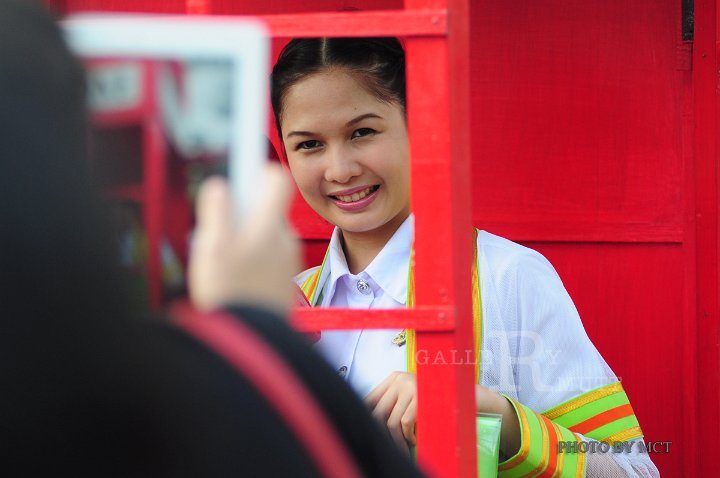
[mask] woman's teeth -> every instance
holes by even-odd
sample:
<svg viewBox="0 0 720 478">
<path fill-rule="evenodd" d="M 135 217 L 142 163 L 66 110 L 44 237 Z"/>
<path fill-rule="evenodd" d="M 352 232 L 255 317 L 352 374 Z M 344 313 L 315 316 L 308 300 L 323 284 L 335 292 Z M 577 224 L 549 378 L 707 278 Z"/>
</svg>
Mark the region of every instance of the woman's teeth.
<svg viewBox="0 0 720 478">
<path fill-rule="evenodd" d="M 375 188 L 373 187 L 369 187 L 364 190 L 354 194 L 345 196 L 340 196 L 342 195 L 334 196 L 338 199 L 343 202 L 349 203 L 358 201 L 363 198 L 372 193 Z"/>
</svg>

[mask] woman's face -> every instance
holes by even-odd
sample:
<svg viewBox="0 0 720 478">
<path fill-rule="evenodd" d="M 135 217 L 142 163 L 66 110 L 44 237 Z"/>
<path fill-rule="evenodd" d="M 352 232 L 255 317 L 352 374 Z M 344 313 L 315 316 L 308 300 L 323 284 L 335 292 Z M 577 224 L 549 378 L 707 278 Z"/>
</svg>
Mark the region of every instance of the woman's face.
<svg viewBox="0 0 720 478">
<path fill-rule="evenodd" d="M 291 172 L 303 197 L 316 212 L 345 232 L 362 233 L 384 230 L 389 227 L 396 229 L 409 214 L 409 167 L 407 131 L 402 107 L 397 104 L 383 102 L 371 94 L 346 70 L 335 69 L 317 73 L 307 77 L 291 87 L 285 97 L 281 119 L 281 129 Z"/>
</svg>

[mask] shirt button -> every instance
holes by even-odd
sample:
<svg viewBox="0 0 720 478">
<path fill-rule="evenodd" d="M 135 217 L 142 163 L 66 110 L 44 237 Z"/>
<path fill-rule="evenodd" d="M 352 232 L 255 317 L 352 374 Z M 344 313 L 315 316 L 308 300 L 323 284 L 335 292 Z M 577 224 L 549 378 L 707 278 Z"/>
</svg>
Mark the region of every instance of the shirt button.
<svg viewBox="0 0 720 478">
<path fill-rule="evenodd" d="M 369 295 L 371 293 L 371 289 L 369 284 L 365 280 L 361 279 L 360 278 L 357 282 L 356 286 L 359 292 L 360 292 L 365 295 Z"/>
<path fill-rule="evenodd" d="M 339 368 L 337 372 L 340 377 L 345 377 L 345 376 L 347 372 L 347 367 L 345 366 L 343 366 Z"/>
</svg>

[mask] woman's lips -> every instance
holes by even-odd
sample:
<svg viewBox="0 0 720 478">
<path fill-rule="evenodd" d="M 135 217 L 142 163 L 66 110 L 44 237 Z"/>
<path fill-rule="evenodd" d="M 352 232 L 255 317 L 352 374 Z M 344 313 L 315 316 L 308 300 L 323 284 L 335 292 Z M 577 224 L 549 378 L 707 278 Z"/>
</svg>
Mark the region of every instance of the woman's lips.
<svg viewBox="0 0 720 478">
<path fill-rule="evenodd" d="M 332 199 L 336 206 L 345 211 L 356 211 L 364 208 L 370 204 L 378 195 L 379 185 L 360 187 L 342 191 L 339 191 L 334 194 L 328 196 Z"/>
</svg>

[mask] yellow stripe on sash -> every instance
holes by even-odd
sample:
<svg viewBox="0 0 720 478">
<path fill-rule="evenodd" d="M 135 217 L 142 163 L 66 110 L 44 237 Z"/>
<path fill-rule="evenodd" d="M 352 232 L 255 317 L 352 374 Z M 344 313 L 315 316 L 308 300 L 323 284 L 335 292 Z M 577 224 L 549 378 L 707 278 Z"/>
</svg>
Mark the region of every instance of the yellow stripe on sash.
<svg viewBox="0 0 720 478">
<path fill-rule="evenodd" d="M 585 477 L 585 473 L 586 461 L 587 456 L 586 453 L 577 453 L 577 459 L 576 478 L 581 478 Z M 575 435 L 575 439 L 579 446 L 582 441 L 579 436 Z"/>
<path fill-rule="evenodd" d="M 619 392 L 623 390 L 622 386 L 620 382 L 615 382 L 615 383 L 590 391 L 565 402 L 542 413 L 543 415 L 552 420 L 557 418 L 592 402 L 609 395 Z"/>
<path fill-rule="evenodd" d="M 319 285 L 319 279 L 325 266 L 329 252 L 329 247 L 323 259 L 321 266 L 311 273 L 307 279 L 302 284 L 301 288 L 306 298 L 311 306 L 316 306 L 317 297 L 317 293 L 321 288 Z"/>
<path fill-rule="evenodd" d="M 311 303 L 311 299 L 316 289 L 320 274 L 322 269 L 319 267 L 312 273 L 311 273 L 301 286 L 302 291 L 309 303 Z"/>
<path fill-rule="evenodd" d="M 475 370 L 475 383 L 479 385 L 482 360 L 482 340 L 483 328 L 482 305 L 480 281 L 477 250 L 477 245 L 478 229 L 474 228 L 473 241 L 473 254 L 471 270 L 472 272 L 472 294 L 473 316 L 473 330 L 475 359 L 476 363 Z"/>
<path fill-rule="evenodd" d="M 414 329 L 406 329 L 406 353 L 407 371 L 410 373 L 416 373 L 416 335 Z M 411 249 L 410 257 L 408 267 L 408 280 L 407 291 L 406 308 L 415 308 L 415 299 L 414 262 L 415 260 L 414 245 Z"/>
<path fill-rule="evenodd" d="M 475 367 L 475 383 L 480 383 L 482 336 L 482 306 L 477 251 L 477 245 L 478 229 L 473 228 L 473 254 L 471 267 L 472 275 L 473 328 Z M 407 370 L 411 373 L 416 373 L 416 335 L 414 329 L 407 329 L 406 333 L 407 353 Z M 412 247 L 408 275 L 408 285 L 407 308 L 415 307 L 414 253 L 414 247 Z"/>
<path fill-rule="evenodd" d="M 608 437 L 603 441 L 613 444 L 618 442 L 622 442 L 627 441 L 638 438 L 643 436 L 643 432 L 639 426 L 635 427 L 632 427 Z"/>
</svg>

